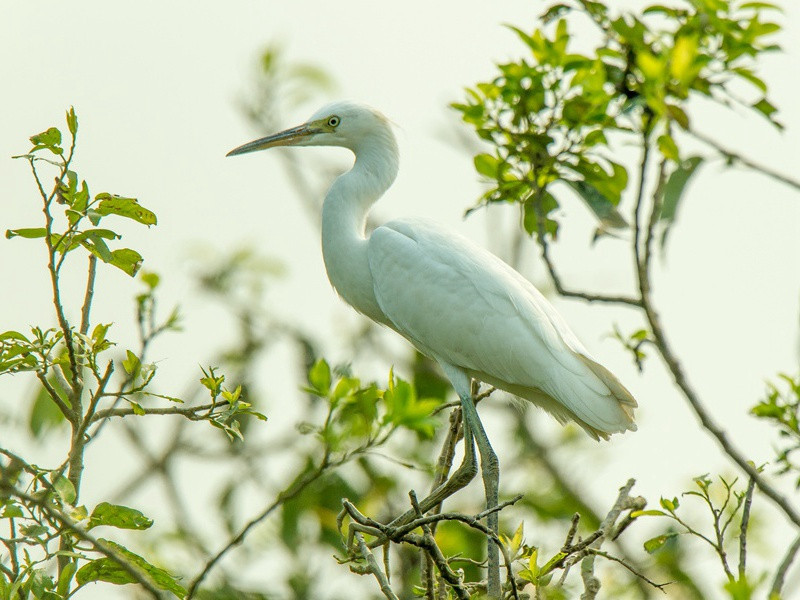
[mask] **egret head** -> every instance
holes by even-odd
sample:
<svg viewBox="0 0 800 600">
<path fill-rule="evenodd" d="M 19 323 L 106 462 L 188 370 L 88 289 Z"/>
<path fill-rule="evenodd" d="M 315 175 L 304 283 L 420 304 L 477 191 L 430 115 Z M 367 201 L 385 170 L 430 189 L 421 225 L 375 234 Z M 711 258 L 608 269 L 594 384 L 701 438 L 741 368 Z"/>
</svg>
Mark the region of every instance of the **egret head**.
<svg viewBox="0 0 800 600">
<path fill-rule="evenodd" d="M 338 146 L 348 148 L 355 151 L 366 142 L 375 139 L 391 140 L 394 145 L 394 139 L 389 120 L 375 109 L 359 103 L 344 101 L 326 105 L 313 114 L 307 122 L 286 130 L 242 145 L 229 152 L 227 156 L 237 155 L 280 146 Z"/>
</svg>

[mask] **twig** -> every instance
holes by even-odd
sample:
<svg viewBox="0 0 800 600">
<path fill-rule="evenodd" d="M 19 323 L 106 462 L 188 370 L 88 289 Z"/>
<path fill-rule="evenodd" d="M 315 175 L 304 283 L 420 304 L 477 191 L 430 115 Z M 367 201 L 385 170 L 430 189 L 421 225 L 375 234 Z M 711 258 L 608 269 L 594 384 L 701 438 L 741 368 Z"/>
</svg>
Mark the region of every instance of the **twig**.
<svg viewBox="0 0 800 600">
<path fill-rule="evenodd" d="M 537 239 L 541 252 L 541 256 L 549 273 L 551 279 L 557 291 L 561 296 L 575 298 L 591 302 L 610 303 L 641 307 L 641 303 L 639 299 L 627 296 L 620 296 L 593 294 L 580 291 L 566 289 L 563 285 L 561 279 L 549 254 L 549 247 L 545 233 L 544 220 L 539 201 L 534 199 L 534 207 L 537 217 Z"/>
<path fill-rule="evenodd" d="M 190 407 L 174 406 L 158 408 L 149 408 L 145 407 L 135 409 L 131 408 L 114 408 L 98 411 L 90 418 L 90 423 L 113 417 L 123 417 L 134 414 L 142 416 L 149 415 L 180 415 L 194 421 L 208 420 L 209 414 L 197 414 L 204 411 L 208 411 L 217 408 L 226 408 L 229 404 L 227 400 L 221 400 L 216 403 L 212 403 Z"/>
<path fill-rule="evenodd" d="M 750 477 L 745 497 L 740 530 L 739 543 L 740 548 L 739 557 L 739 579 L 741 580 L 745 577 L 746 563 L 746 552 L 747 532 L 749 524 L 750 511 L 755 484 L 755 480 Z"/>
<path fill-rule="evenodd" d="M 639 252 L 637 246 L 636 250 L 638 269 L 638 282 L 642 303 L 642 307 L 653 335 L 653 342 L 677 385 L 695 413 L 703 427 L 715 438 L 722 449 L 755 483 L 760 490 L 775 503 L 796 526 L 800 528 L 800 514 L 794 506 L 771 485 L 763 477 L 743 453 L 730 442 L 726 433 L 714 420 L 703 405 L 699 397 L 688 381 L 681 365 L 668 342 L 659 317 L 650 297 L 651 291 L 649 273 L 649 264 L 644 261 L 638 262 Z M 651 224 L 657 218 L 655 201 L 650 216 Z M 652 227 L 648 226 L 651 239 L 646 241 L 645 246 L 649 245 L 652 239 Z M 637 221 L 634 226 L 639 227 Z"/>
<path fill-rule="evenodd" d="M 518 591 L 512 568 L 512 562 L 507 550 L 497 535 L 488 527 L 481 522 L 488 514 L 498 512 L 504 508 L 519 501 L 524 496 L 520 494 L 510 500 L 506 501 L 473 516 L 466 515 L 459 513 L 444 513 L 419 516 L 411 522 L 397 526 L 384 525 L 364 515 L 348 500 L 343 500 L 343 510 L 337 520 L 340 528 L 345 515 L 349 515 L 356 523 L 350 524 L 351 530 L 348 536 L 348 547 L 355 530 L 362 531 L 379 538 L 378 542 L 372 542 L 369 546 L 376 546 L 381 539 L 407 543 L 420 547 L 423 540 L 411 533 L 414 529 L 432 524 L 444 520 L 450 520 L 462 522 L 485 535 L 498 547 L 503 556 L 507 575 L 507 579 L 511 586 L 512 598 L 518 599 Z M 419 515 L 420 511 L 414 509 L 413 514 Z"/>
<path fill-rule="evenodd" d="M 83 529 L 70 517 L 48 502 L 46 498 L 37 498 L 0 481 L 0 486 L 12 495 L 30 504 L 36 505 L 41 510 L 69 530 L 78 538 L 92 545 L 94 549 L 115 562 L 149 592 L 152 597 L 159 600 L 163 597 L 162 593 L 151 580 L 149 574 L 130 562 L 116 550 Z"/>
<path fill-rule="evenodd" d="M 602 522 L 599 530 L 601 534 L 588 546 L 587 550 L 599 550 L 606 537 L 612 529 L 621 512 L 629 508 L 645 506 L 643 500 L 629 497 L 630 491 L 635 483 L 635 479 L 631 478 L 620 488 L 618 496 L 613 506 Z M 600 582 L 594 575 L 594 555 L 591 554 L 581 561 L 581 574 L 584 584 L 584 592 L 581 596 L 581 600 L 594 600 L 600 588 Z"/>
<path fill-rule="evenodd" d="M 750 169 L 761 173 L 796 189 L 800 190 L 800 182 L 774 170 L 771 168 L 755 162 L 732 150 L 728 149 L 709 137 L 693 129 L 688 129 L 687 133 L 696 139 L 710 146 L 720 153 L 726 160 L 733 162 L 737 162 Z"/>
<path fill-rule="evenodd" d="M 199 586 L 208 574 L 225 554 L 243 541 L 251 529 L 268 517 L 273 511 L 287 501 L 298 495 L 310 484 L 321 476 L 332 463 L 327 462 L 327 454 L 316 469 L 299 478 L 285 490 L 278 494 L 275 500 L 258 515 L 252 519 L 213 556 L 206 563 L 201 571 L 192 581 L 187 591 L 186 600 L 190 600 L 196 592 Z"/>
<path fill-rule="evenodd" d="M 370 572 L 372 572 L 379 584 L 382 594 L 389 600 L 399 600 L 393 591 L 386 576 L 380 568 L 374 555 L 367 547 L 363 537 L 360 533 L 356 532 L 355 537 L 358 543 L 359 549 L 366 562 Z"/>
<path fill-rule="evenodd" d="M 430 525 L 426 523 L 421 525 L 423 532 L 422 537 L 410 535 L 406 536 L 410 539 L 419 539 L 423 548 L 436 566 L 444 580 L 448 583 L 460 600 L 469 600 L 470 596 L 463 584 L 463 576 L 460 576 L 453 571 L 435 541 Z M 411 504 L 420 520 L 423 516 L 416 495 L 413 490 L 409 492 Z"/>
<path fill-rule="evenodd" d="M 774 577 L 769 597 L 772 598 L 779 598 L 782 587 L 783 587 L 786 575 L 800 547 L 800 536 L 798 536 L 790 546 L 787 551 Z"/>
<path fill-rule="evenodd" d="M 45 374 L 41 371 L 37 371 L 36 374 L 42 385 L 45 389 L 52 400 L 63 414 L 65 418 L 69 419 L 73 412 L 72 408 L 68 407 L 56 390 L 52 386 L 47 379 Z"/>
<path fill-rule="evenodd" d="M 89 260 L 86 290 L 81 313 L 81 320 L 80 333 L 85 335 L 88 331 L 89 325 L 89 320 L 94 290 L 96 274 L 97 258 L 94 254 L 89 254 Z"/>
<path fill-rule="evenodd" d="M 637 577 L 657 589 L 663 593 L 667 592 L 663 589 L 672 582 L 657 583 L 646 576 L 628 564 L 625 560 L 607 553 L 607 552 L 597 549 L 591 548 L 587 550 L 592 554 L 602 557 L 620 564 Z"/>
</svg>

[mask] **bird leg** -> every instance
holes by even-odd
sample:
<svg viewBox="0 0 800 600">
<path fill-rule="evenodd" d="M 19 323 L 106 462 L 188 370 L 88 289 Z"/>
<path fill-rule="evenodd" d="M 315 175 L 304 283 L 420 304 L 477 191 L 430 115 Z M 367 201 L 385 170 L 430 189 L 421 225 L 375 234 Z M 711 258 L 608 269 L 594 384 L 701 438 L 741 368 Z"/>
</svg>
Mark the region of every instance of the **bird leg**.
<svg viewBox="0 0 800 600">
<path fill-rule="evenodd" d="M 490 443 L 481 421 L 471 394 L 464 394 L 461 398 L 465 435 L 468 430 L 475 438 L 481 458 L 481 467 L 486 499 L 486 509 L 495 508 L 499 502 L 499 461 Z M 499 550 L 493 540 L 487 539 L 488 576 L 487 591 L 489 598 L 500 599 Z M 487 517 L 487 526 L 496 536 L 498 533 L 498 512 L 492 512 Z"/>
</svg>

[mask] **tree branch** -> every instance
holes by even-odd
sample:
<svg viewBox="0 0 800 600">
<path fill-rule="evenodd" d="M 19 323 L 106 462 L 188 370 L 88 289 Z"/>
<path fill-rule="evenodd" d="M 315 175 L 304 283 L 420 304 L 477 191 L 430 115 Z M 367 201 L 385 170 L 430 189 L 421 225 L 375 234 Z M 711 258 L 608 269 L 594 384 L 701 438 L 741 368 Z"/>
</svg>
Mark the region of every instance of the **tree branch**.
<svg viewBox="0 0 800 600">
<path fill-rule="evenodd" d="M 630 496 L 630 492 L 636 480 L 630 478 L 620 490 L 617 499 L 611 509 L 601 523 L 599 531 L 603 532 L 586 548 L 591 554 L 581 561 L 581 575 L 584 582 L 584 592 L 581 596 L 581 600 L 594 600 L 600 588 L 600 582 L 594 574 L 595 555 L 607 537 L 611 536 L 615 524 L 623 510 L 643 508 L 645 504 L 644 499 L 639 497 L 634 498 Z"/>
<path fill-rule="evenodd" d="M 187 591 L 186 600 L 191 600 L 197 591 L 199 586 L 208 574 L 225 554 L 243 541 L 252 528 L 269 516 L 273 511 L 287 501 L 298 495 L 310 484 L 320 477 L 332 465 L 327 461 L 327 454 L 318 467 L 295 480 L 287 489 L 278 494 L 275 500 L 258 515 L 251 520 L 216 553 L 213 557 L 209 559 L 200 572 L 192 581 Z"/>
<path fill-rule="evenodd" d="M 674 380 L 695 413 L 703 427 L 715 438 L 722 449 L 748 476 L 754 480 L 758 488 L 775 503 L 796 526 L 800 528 L 800 514 L 790 502 L 765 480 L 752 463 L 730 441 L 726 433 L 715 421 L 703 405 L 698 395 L 688 381 L 681 365 L 668 342 L 658 314 L 651 300 L 651 289 L 649 269 L 650 264 L 649 259 L 639 261 L 639 251 L 636 247 L 638 282 L 643 310 L 653 335 L 653 342 Z M 653 223 L 657 218 L 658 200 L 653 202 L 649 222 Z M 652 242 L 653 227 L 648 225 L 648 239 L 644 241 L 646 247 Z M 638 230 L 638 221 L 634 224 Z"/>
<path fill-rule="evenodd" d="M 382 594 L 389 600 L 399 600 L 393 591 L 386 576 L 381 569 L 373 553 L 367 547 L 362 535 L 357 532 L 355 536 L 360 551 L 366 562 L 370 572 L 374 575 L 379 584 Z"/>
<path fill-rule="evenodd" d="M 798 536 L 790 546 L 787 551 L 774 577 L 769 597 L 772 598 L 779 598 L 780 596 L 781 590 L 784 584 L 786 575 L 800 547 L 800 536 Z"/>
<path fill-rule="evenodd" d="M 723 146 L 711 138 L 693 129 L 688 129 L 687 133 L 696 139 L 706 144 L 714 149 L 722 155 L 727 161 L 731 162 L 738 163 L 750 169 L 761 173 L 769 177 L 794 188 L 800 191 L 800 181 L 793 179 L 788 176 L 778 172 L 771 168 L 755 162 L 734 151 Z"/>
<path fill-rule="evenodd" d="M 746 569 L 746 548 L 748 527 L 749 525 L 750 511 L 755 484 L 755 480 L 750 478 L 746 492 L 740 529 L 739 544 L 740 548 L 739 557 L 739 564 L 738 571 L 740 580 L 744 578 Z"/>
<path fill-rule="evenodd" d="M 151 596 L 157 600 L 161 600 L 164 596 L 147 573 L 134 564 L 130 562 L 116 550 L 86 531 L 70 517 L 55 507 L 44 498 L 34 497 L 0 480 L 0 488 L 28 503 L 36 506 L 42 511 L 62 525 L 78 538 L 92 545 L 95 550 L 118 564 L 127 573 L 132 577 L 149 592 Z"/>
<path fill-rule="evenodd" d="M 86 291 L 81 313 L 81 320 L 80 333 L 85 335 L 88 331 L 89 325 L 89 320 L 94 290 L 96 274 L 97 258 L 94 254 L 89 254 L 89 260 Z"/>
<path fill-rule="evenodd" d="M 127 408 L 111 408 L 98 411 L 89 419 L 91 423 L 114 417 L 123 417 L 135 414 L 140 416 L 151 415 L 178 415 L 186 417 L 190 420 L 197 421 L 207 420 L 209 414 L 203 415 L 197 414 L 206 411 L 210 411 L 216 408 L 223 408 L 228 406 L 228 402 L 224 400 L 220 400 L 219 402 L 189 407 L 177 406 L 154 408 L 142 407 L 141 409 Z"/>
<path fill-rule="evenodd" d="M 627 296 L 604 295 L 566 289 L 563 285 L 561 279 L 549 254 L 549 246 L 545 236 L 543 219 L 537 203 L 536 208 L 539 224 L 537 234 L 537 239 L 541 252 L 541 257 L 546 266 L 552 281 L 557 291 L 561 296 L 579 299 L 589 302 L 620 304 L 637 307 L 641 307 L 641 303 L 638 299 Z"/>
</svg>

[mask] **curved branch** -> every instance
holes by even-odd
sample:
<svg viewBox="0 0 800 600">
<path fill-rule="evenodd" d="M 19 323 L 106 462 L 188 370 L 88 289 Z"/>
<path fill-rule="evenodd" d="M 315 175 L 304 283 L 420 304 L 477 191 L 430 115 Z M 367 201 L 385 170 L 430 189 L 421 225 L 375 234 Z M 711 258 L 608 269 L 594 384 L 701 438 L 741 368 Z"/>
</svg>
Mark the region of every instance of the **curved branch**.
<svg viewBox="0 0 800 600">
<path fill-rule="evenodd" d="M 791 545 L 788 550 L 775 575 L 769 597 L 780 597 L 780 593 L 784 583 L 786 575 L 800 547 L 800 536 L 798 536 Z"/>
<path fill-rule="evenodd" d="M 642 260 L 638 246 L 635 246 L 638 285 L 644 313 L 653 335 L 653 342 L 674 380 L 695 413 L 703 427 L 715 438 L 722 449 L 748 476 L 754 480 L 757 487 L 779 507 L 782 511 L 796 526 L 800 528 L 800 513 L 788 500 L 766 481 L 756 468 L 729 439 L 725 431 L 713 418 L 703 405 L 698 395 L 687 379 L 682 366 L 667 340 L 659 315 L 654 306 L 651 297 L 650 267 L 651 251 L 654 229 L 660 210 L 663 173 L 663 169 L 651 208 L 646 230 L 644 258 Z M 636 209 L 636 216 L 640 213 L 643 197 L 643 180 L 640 186 Z M 640 226 L 637 218 L 633 223 L 636 229 L 635 240 L 640 238 Z M 644 160 L 642 174 L 646 165 Z"/>
</svg>

